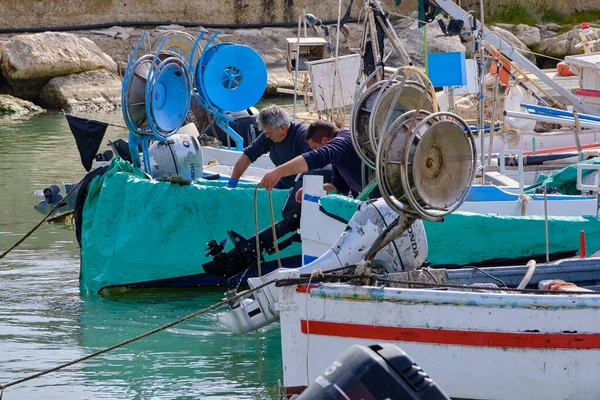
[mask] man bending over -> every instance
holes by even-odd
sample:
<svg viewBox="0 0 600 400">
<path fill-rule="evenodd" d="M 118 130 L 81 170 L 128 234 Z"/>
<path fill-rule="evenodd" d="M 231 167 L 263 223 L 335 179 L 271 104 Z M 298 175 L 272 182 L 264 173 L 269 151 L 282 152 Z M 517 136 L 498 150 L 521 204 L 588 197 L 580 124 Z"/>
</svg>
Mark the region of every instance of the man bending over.
<svg viewBox="0 0 600 400">
<path fill-rule="evenodd" d="M 269 105 L 260 112 L 257 119 L 259 129 L 264 131 L 249 146 L 245 148 L 235 164 L 227 187 L 235 188 L 240 178 L 252 163 L 264 154 L 268 153 L 271 160 L 276 166 L 280 166 L 293 158 L 310 150 L 309 144 L 305 140 L 305 134 L 308 127 L 308 123 L 291 121 L 286 111 L 275 105 Z M 286 189 L 294 186 L 294 176 L 287 176 L 282 179 L 278 179 L 271 188 Z"/>
<path fill-rule="evenodd" d="M 349 130 L 345 128 L 339 129 L 331 122 L 324 120 L 317 120 L 310 125 L 306 131 L 305 138 L 312 150 L 304 153 L 268 172 L 260 182 L 268 190 L 272 190 L 283 177 L 292 177 L 297 174 L 324 167 L 330 163 L 333 171 L 331 182 L 323 185 L 323 189 L 328 193 L 337 190 L 340 194 L 360 193 L 363 188 L 362 179 L 362 163 L 353 146 Z M 296 200 L 301 201 L 302 191 L 300 188 L 296 195 Z"/>
</svg>

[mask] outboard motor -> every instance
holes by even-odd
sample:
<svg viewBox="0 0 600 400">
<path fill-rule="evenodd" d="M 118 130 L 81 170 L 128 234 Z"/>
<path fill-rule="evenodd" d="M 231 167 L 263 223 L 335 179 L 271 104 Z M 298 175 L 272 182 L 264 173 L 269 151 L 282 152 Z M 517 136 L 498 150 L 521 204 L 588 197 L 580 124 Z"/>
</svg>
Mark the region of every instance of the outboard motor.
<svg viewBox="0 0 600 400">
<path fill-rule="evenodd" d="M 369 276 L 372 269 L 382 269 L 388 272 L 408 271 L 422 265 L 427 255 L 427 242 L 421 219 L 440 221 L 464 202 L 472 185 L 476 170 L 476 149 L 471 130 L 464 120 L 452 113 L 442 112 L 430 113 L 420 109 L 403 112 L 404 106 L 395 102 L 407 102 L 420 94 L 421 98 L 416 104 L 424 104 L 428 94 L 425 88 L 414 85 L 408 86 L 405 78 L 395 87 L 392 81 L 394 75 L 381 86 L 372 108 L 375 115 L 379 115 L 380 102 L 385 102 L 388 111 L 378 124 L 370 124 L 368 130 L 379 130 L 367 134 L 376 141 L 361 139 L 357 129 L 353 129 L 353 143 L 358 153 L 366 159 L 373 160 L 382 199 L 362 203 L 335 244 L 315 261 L 296 270 L 295 275 L 308 274 L 318 269 L 323 272 L 342 271 L 345 267 L 356 266 L 356 274 Z M 278 319 L 279 314 L 277 306 L 279 291 L 273 283 L 251 293 L 254 299 L 248 297 L 230 301 L 231 310 L 220 317 L 220 322 L 238 333 L 256 330 Z M 277 270 L 260 278 L 248 278 L 248 284 L 252 290 L 273 280 L 279 272 L 289 277 L 289 273 Z M 389 100 L 384 92 L 397 87 L 393 100 Z M 354 109 L 352 126 L 357 127 L 360 116 Z M 391 123 L 389 119 L 394 109 L 399 114 Z M 373 157 L 364 157 L 367 149 L 374 150 Z M 228 292 L 226 296 L 233 298 L 234 293 Z"/>
<path fill-rule="evenodd" d="M 339 357 L 319 376 L 310 385 L 296 400 L 320 399 L 324 400 L 361 399 L 392 399 L 415 400 L 446 400 L 450 399 L 422 369 L 403 351 L 398 347 L 391 344 L 384 343 L 369 346 L 353 345 Z"/>
<path fill-rule="evenodd" d="M 201 177 L 203 168 L 203 160 L 201 148 L 196 137 L 190 135 L 180 134 L 173 134 L 164 142 L 155 142 L 148 148 L 148 153 L 151 169 L 151 174 L 152 178 L 168 177 L 175 174 L 181 175 L 185 178 L 194 179 Z"/>
<path fill-rule="evenodd" d="M 354 266 L 361 262 L 363 255 L 386 229 L 400 217 L 400 223 L 404 228 L 403 233 L 376 254 L 372 262 L 373 267 L 382 269 L 390 273 L 395 272 L 409 271 L 421 266 L 425 262 L 427 254 L 427 243 L 425 231 L 422 221 L 400 216 L 389 207 L 382 198 L 373 201 L 363 202 L 347 225 L 345 230 L 335 244 L 324 254 L 316 260 L 298 269 L 300 274 L 309 274 L 316 268 L 325 271 Z M 256 300 L 232 305 L 232 311 L 222 316 L 220 321 L 238 334 L 258 329 L 278 319 L 278 314 L 275 310 L 274 305 L 278 300 L 278 290 L 274 290 L 270 285 L 253 294 Z M 274 271 L 260 278 L 248 278 L 248 284 L 250 288 L 255 288 L 275 278 L 279 270 Z"/>
<path fill-rule="evenodd" d="M 243 140 L 243 147 L 246 147 L 256 139 L 260 133 L 257 122 L 259 112 L 255 107 L 251 107 L 242 111 L 225 113 L 234 120 L 229 122 L 229 126 L 236 132 L 238 133 Z M 231 143 L 230 136 L 216 124 L 211 124 L 200 133 L 217 138 L 223 146 L 230 147 L 235 147 L 235 143 Z"/>
<path fill-rule="evenodd" d="M 257 261 L 256 235 L 250 238 L 246 238 L 232 230 L 228 230 L 227 233 L 229 238 L 219 243 L 214 239 L 207 243 L 208 249 L 207 257 L 212 257 L 213 260 L 202 265 L 205 272 L 209 274 L 230 278 L 255 265 Z M 275 224 L 275 233 L 277 238 L 281 238 L 293 232 L 297 231 L 300 226 L 300 217 L 301 205 L 296 202 L 294 205 L 283 210 L 283 219 L 279 221 Z M 272 228 L 273 227 L 269 226 L 258 233 L 260 250 L 265 252 L 270 255 L 276 252 Z M 277 242 L 278 249 L 283 250 L 294 242 L 300 242 L 300 235 L 296 233 L 289 237 Z M 234 245 L 234 248 L 226 253 L 223 250 L 230 239 Z M 264 262 L 264 258 L 261 253 L 261 262 Z"/>
</svg>

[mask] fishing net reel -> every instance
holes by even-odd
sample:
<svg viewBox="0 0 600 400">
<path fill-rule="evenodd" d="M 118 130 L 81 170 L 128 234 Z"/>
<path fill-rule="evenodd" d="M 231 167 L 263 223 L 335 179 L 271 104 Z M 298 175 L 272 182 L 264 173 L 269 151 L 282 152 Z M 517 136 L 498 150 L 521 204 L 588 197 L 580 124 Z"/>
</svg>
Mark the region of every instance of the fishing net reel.
<svg viewBox="0 0 600 400">
<path fill-rule="evenodd" d="M 258 102 L 266 89 L 268 76 L 266 66 L 262 58 L 255 50 L 247 46 L 226 42 L 214 44 L 218 31 L 208 41 L 194 70 L 194 95 L 200 104 L 216 117 L 216 124 L 228 134 L 236 142 L 236 149 L 241 150 L 243 146 L 243 139 L 229 124 L 235 121 L 228 113 L 246 110 Z"/>
<path fill-rule="evenodd" d="M 174 46 L 173 41 L 181 36 L 172 32 L 164 32 L 160 38 L 160 42 L 155 41 L 151 52 L 137 58 L 138 53 L 146 37 L 146 32 L 140 39 L 129 61 L 124 77 L 122 87 L 122 110 L 124 119 L 130 133 L 129 144 L 134 164 L 139 166 L 138 144 L 141 146 L 144 157 L 144 166 L 148 173 L 151 169 L 147 155 L 150 140 L 166 142 L 167 138 L 178 131 L 185 121 L 190 106 L 192 87 L 188 63 L 185 58 L 185 52 L 182 47 Z"/>
<path fill-rule="evenodd" d="M 141 47 L 146 40 L 146 32 L 140 39 L 128 63 L 122 86 L 122 109 L 125 122 L 130 132 L 129 143 L 134 165 L 140 166 L 138 146 L 142 149 L 145 171 L 152 171 L 148 155 L 149 142 L 154 140 L 164 143 L 181 128 L 187 117 L 193 94 L 198 103 L 216 117 L 216 124 L 235 140 L 237 150 L 243 149 L 243 139 L 229 124 L 236 121 L 229 113 L 246 110 L 260 100 L 267 85 L 267 71 L 263 59 L 252 48 L 232 43 L 213 44 L 219 33 L 214 34 L 205 45 L 201 46 L 205 31 L 197 39 L 185 32 L 164 31 L 152 40 L 150 53 L 137 57 Z"/>
<path fill-rule="evenodd" d="M 376 172 L 380 190 L 387 204 L 397 212 L 411 215 L 416 218 L 435 221 L 439 221 L 460 207 L 470 190 L 476 171 L 476 149 L 474 139 L 467 123 L 455 114 L 447 112 L 430 113 L 422 110 L 414 110 L 401 115 L 389 126 L 380 139 L 376 161 Z"/>
<path fill-rule="evenodd" d="M 433 87 L 428 88 L 415 70 L 421 72 L 414 67 L 402 67 L 387 80 L 378 81 L 367 88 L 366 84 L 375 76 L 375 71 L 359 89 L 356 101 L 353 106 L 351 113 L 351 128 L 354 147 L 362 161 L 372 169 L 376 168 L 376 157 L 379 139 L 381 135 L 396 118 L 410 110 L 418 109 L 434 112 L 438 110 Z"/>
</svg>

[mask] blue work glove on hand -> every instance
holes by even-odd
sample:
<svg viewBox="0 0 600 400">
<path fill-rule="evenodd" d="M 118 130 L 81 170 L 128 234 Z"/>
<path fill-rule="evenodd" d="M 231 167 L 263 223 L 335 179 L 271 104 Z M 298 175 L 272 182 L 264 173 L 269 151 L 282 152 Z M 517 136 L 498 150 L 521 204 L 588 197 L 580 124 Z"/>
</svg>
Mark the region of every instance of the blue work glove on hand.
<svg viewBox="0 0 600 400">
<path fill-rule="evenodd" d="M 238 179 L 230 178 L 226 186 L 226 187 L 231 188 L 236 188 L 238 184 L 239 180 Z"/>
</svg>

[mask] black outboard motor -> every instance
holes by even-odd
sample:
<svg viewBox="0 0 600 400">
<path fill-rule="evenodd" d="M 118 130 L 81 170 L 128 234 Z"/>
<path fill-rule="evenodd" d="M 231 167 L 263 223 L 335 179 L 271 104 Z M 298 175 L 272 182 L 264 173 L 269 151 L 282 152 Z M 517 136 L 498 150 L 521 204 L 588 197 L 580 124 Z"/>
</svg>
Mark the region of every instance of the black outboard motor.
<svg viewBox="0 0 600 400">
<path fill-rule="evenodd" d="M 391 344 L 382 344 L 369 346 L 354 345 L 347 350 L 310 385 L 296 400 L 320 399 L 325 400 L 382 400 L 387 399 L 396 400 L 450 400 L 436 384 L 406 353 L 396 346 Z"/>
<path fill-rule="evenodd" d="M 203 268 L 206 273 L 229 278 L 239 273 L 244 271 L 257 263 L 256 235 L 247 239 L 232 230 L 228 230 L 227 233 L 235 248 L 226 253 L 222 252 L 228 240 L 219 243 L 215 240 L 211 240 L 208 244 L 206 257 L 213 257 L 213 261 L 203 264 Z M 281 238 L 292 232 L 297 231 L 300 225 L 300 221 L 301 203 L 294 202 L 291 207 L 285 208 L 282 212 L 284 218 L 275 224 L 275 229 L 277 238 Z M 272 228 L 269 227 L 259 232 L 260 250 L 272 255 L 275 251 L 275 244 L 273 238 Z M 296 233 L 288 238 L 277 243 L 279 250 L 286 248 L 294 242 L 300 242 L 300 235 Z M 261 262 L 264 260 L 261 253 Z"/>
<path fill-rule="evenodd" d="M 245 110 L 237 112 L 228 112 L 227 115 L 231 116 L 235 121 L 230 123 L 231 128 L 241 136 L 243 140 L 243 147 L 247 147 L 250 143 L 256 139 L 260 133 L 258 126 L 256 121 L 259 113 L 255 107 L 251 107 Z M 234 141 L 230 139 L 226 133 L 214 123 L 213 123 L 202 131 L 201 135 L 205 134 L 212 137 L 216 137 L 222 144 L 223 146 L 230 147 L 235 147 Z"/>
</svg>

